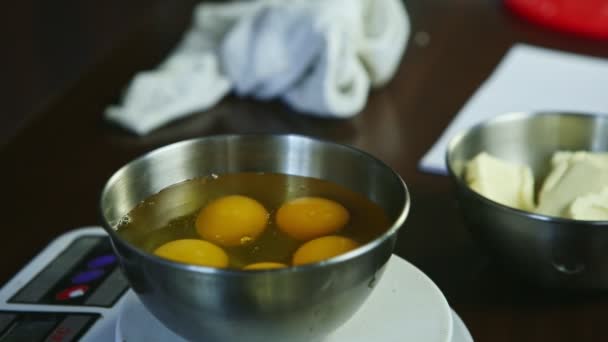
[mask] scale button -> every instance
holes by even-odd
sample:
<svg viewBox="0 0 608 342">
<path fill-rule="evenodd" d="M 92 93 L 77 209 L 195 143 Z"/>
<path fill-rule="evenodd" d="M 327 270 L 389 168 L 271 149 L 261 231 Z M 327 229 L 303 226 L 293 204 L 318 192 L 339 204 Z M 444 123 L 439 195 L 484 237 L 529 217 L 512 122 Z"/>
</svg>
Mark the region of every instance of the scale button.
<svg viewBox="0 0 608 342">
<path fill-rule="evenodd" d="M 112 254 L 104 254 L 106 255 L 99 256 L 89 261 L 87 265 L 90 268 L 98 268 L 107 266 L 115 263 L 117 260 L 116 256 Z"/>
<path fill-rule="evenodd" d="M 69 342 L 78 340 L 78 336 L 83 334 L 87 329 L 95 318 L 88 315 L 81 315 L 75 314 L 68 316 L 51 332 L 44 342 Z"/>
<path fill-rule="evenodd" d="M 63 290 L 60 292 L 56 294 L 56 299 L 59 300 L 67 300 L 83 296 L 88 291 L 89 287 L 90 286 L 84 285 L 76 285 Z"/>
<path fill-rule="evenodd" d="M 101 277 L 106 273 L 103 269 L 91 269 L 93 270 L 89 270 L 81 272 L 75 275 L 71 280 L 73 284 L 79 284 L 88 283 L 97 279 Z"/>
</svg>

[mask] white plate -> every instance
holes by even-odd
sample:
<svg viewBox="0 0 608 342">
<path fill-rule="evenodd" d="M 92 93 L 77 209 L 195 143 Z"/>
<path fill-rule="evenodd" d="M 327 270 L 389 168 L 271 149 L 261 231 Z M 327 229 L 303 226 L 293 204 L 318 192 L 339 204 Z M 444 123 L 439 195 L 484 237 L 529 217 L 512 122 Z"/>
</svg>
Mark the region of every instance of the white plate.
<svg viewBox="0 0 608 342">
<path fill-rule="evenodd" d="M 397 256 L 393 255 L 390 259 L 384 274 L 368 299 L 358 312 L 347 322 L 327 338 L 325 342 L 369 342 L 372 335 L 377 342 L 399 342 L 406 341 L 429 342 L 468 342 L 472 341 L 466 328 L 458 316 L 452 312 L 444 296 L 434 283 L 422 272 L 411 264 Z M 184 341 L 167 329 L 145 310 L 134 293 L 130 291 L 126 295 L 116 329 L 117 341 Z M 454 326 L 455 332 L 453 340 L 451 335 Z"/>
<path fill-rule="evenodd" d="M 453 324 L 453 329 L 452 338 L 451 342 L 474 342 L 472 337 L 466 326 L 462 320 L 457 314 L 456 312 L 452 310 Z"/>
<path fill-rule="evenodd" d="M 387 267 L 377 286 L 363 306 L 352 318 L 329 337 L 327 342 L 369 342 L 372 335 L 376 341 L 389 342 L 415 341 L 422 342 L 450 342 L 453 324 L 451 310 L 444 296 L 435 284 L 422 272 L 414 266 L 400 257 L 393 255 L 389 260 Z"/>
</svg>

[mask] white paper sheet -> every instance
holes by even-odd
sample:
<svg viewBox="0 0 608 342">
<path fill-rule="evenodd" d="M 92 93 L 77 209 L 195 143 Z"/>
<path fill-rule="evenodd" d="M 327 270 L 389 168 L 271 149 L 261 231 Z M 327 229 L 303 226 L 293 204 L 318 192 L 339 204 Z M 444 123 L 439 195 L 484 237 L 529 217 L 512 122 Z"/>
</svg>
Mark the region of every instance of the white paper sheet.
<svg viewBox="0 0 608 342">
<path fill-rule="evenodd" d="M 608 113 L 608 59 L 603 59 L 552 50 L 517 43 L 511 48 L 492 74 L 480 87 L 464 106 L 433 146 L 420 161 L 419 166 L 422 170 L 434 173 L 446 174 L 445 159 L 446 148 L 449 141 L 455 134 L 479 122 L 504 113 L 526 111 L 565 111 L 599 113 Z"/>
</svg>

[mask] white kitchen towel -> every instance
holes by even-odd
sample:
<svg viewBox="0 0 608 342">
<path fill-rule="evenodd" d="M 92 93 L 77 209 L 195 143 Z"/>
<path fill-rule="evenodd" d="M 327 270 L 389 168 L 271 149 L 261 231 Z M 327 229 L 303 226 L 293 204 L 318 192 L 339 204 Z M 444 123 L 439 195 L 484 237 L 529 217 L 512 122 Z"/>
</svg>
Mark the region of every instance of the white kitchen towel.
<svg viewBox="0 0 608 342">
<path fill-rule="evenodd" d="M 226 3 L 201 3 L 195 10 L 193 24 L 179 45 L 157 69 L 138 73 L 126 90 L 120 105 L 107 107 L 106 118 L 142 135 L 180 117 L 210 108 L 218 102 L 232 89 L 239 96 L 248 96 L 263 100 L 278 98 L 302 113 L 320 116 L 348 118 L 355 115 L 365 107 L 370 87 L 380 87 L 392 78 L 400 62 L 410 33 L 409 18 L 401 0 L 258 0 Z"/>
<path fill-rule="evenodd" d="M 482 84 L 452 121 L 440 137 L 420 161 L 419 166 L 424 171 L 441 174 L 447 174 L 444 158 L 449 140 L 457 133 L 492 117 L 510 112 L 557 111 L 585 112 L 603 114 L 608 114 L 608 92 L 606 86 L 608 82 L 608 60 L 521 44 L 517 44 L 510 49 L 489 78 Z"/>
</svg>

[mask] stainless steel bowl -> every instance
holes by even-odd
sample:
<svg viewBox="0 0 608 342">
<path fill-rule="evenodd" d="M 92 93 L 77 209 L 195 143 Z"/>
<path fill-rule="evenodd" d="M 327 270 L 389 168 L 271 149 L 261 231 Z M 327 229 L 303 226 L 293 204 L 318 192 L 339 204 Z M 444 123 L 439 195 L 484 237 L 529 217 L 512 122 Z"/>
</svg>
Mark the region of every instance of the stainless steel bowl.
<svg viewBox="0 0 608 342">
<path fill-rule="evenodd" d="M 465 164 L 480 152 L 484 151 L 506 160 L 527 164 L 532 167 L 537 188 L 549 171 L 551 154 L 558 150 L 608 151 L 608 116 L 546 112 L 542 113 L 514 113 L 500 116 L 475 126 L 453 138 L 449 144 L 446 157 L 449 173 L 454 181 L 460 206 L 472 232 L 484 246 L 506 266 L 544 287 L 600 289 L 608 288 L 608 221 L 582 221 L 541 215 L 510 208 L 485 198 L 469 188 L 463 178 Z"/>
<path fill-rule="evenodd" d="M 295 135 L 226 135 L 208 137 L 176 143 L 151 152 L 131 162 L 116 172 L 108 181 L 101 196 L 101 208 L 105 228 L 109 234 L 124 271 L 132 287 L 149 311 L 174 332 L 190 340 L 219 341 L 314 341 L 322 338 L 341 325 L 356 311 L 372 290 L 392 252 L 397 233 L 407 216 L 410 200 L 406 186 L 398 175 L 382 162 L 363 152 L 346 146 Z M 382 207 L 387 212 L 393 223 L 386 233 L 371 242 L 343 255 L 320 263 L 276 270 L 252 271 L 227 270 L 181 264 L 162 259 L 138 249 L 116 234 L 115 227 L 119 220 L 142 200 L 168 186 L 195 177 L 244 171 L 280 173 L 311 177 L 332 181 L 364 195 Z"/>
</svg>

